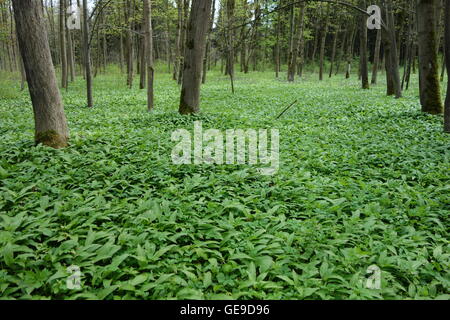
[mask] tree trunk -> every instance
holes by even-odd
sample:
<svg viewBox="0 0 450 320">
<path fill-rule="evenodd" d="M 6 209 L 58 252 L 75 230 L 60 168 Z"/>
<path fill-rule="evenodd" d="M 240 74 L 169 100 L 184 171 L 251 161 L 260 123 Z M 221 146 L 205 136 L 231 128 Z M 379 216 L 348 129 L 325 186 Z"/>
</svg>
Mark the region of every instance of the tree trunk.
<svg viewBox="0 0 450 320">
<path fill-rule="evenodd" d="M 235 61 L 234 58 L 233 24 L 235 4 L 235 0 L 226 0 L 227 26 L 227 32 L 226 30 L 227 37 L 226 41 L 227 45 L 227 57 L 228 73 L 230 77 L 230 80 L 232 92 L 234 94 L 234 65 Z M 205 70 L 202 71 L 206 72 Z"/>
<path fill-rule="evenodd" d="M 134 25 L 132 20 L 134 15 L 134 4 L 133 2 L 128 0 L 127 4 L 128 8 L 127 15 L 127 19 L 128 29 L 126 41 L 127 51 L 127 86 L 131 89 L 133 85 L 134 62 L 134 57 L 133 34 L 133 25 Z"/>
<path fill-rule="evenodd" d="M 83 45 L 84 57 L 85 73 L 87 89 L 87 105 L 90 109 L 93 107 L 92 86 L 91 62 L 91 56 L 89 40 L 89 30 L 88 13 L 87 0 L 83 0 L 83 28 L 84 26 L 83 35 Z"/>
<path fill-rule="evenodd" d="M 439 71 L 437 51 L 436 22 L 435 20 L 437 4 L 437 0 L 417 0 L 417 13 L 419 60 L 419 77 L 420 99 L 422 107 L 422 111 L 432 114 L 439 114 L 443 112 L 443 108 L 440 94 Z"/>
<path fill-rule="evenodd" d="M 325 47 L 328 29 L 329 21 L 329 17 L 330 5 L 327 5 L 325 24 L 321 37 L 320 55 L 319 70 L 319 80 L 322 81 L 323 79 L 324 64 L 325 52 Z"/>
<path fill-rule="evenodd" d="M 393 93 L 397 99 L 402 96 L 401 84 L 399 70 L 399 65 L 397 53 L 397 44 L 395 32 L 395 25 L 391 2 L 391 0 L 386 0 L 385 4 L 387 31 L 382 33 L 385 37 L 385 51 L 387 52 L 385 61 L 386 69 L 386 73 L 388 85 L 388 95 L 390 95 L 389 82 L 392 86 Z"/>
<path fill-rule="evenodd" d="M 345 77 L 346 79 L 350 78 L 351 66 L 352 61 L 353 57 L 353 53 L 354 39 L 356 32 L 356 27 L 352 27 L 352 31 L 349 38 L 348 39 L 346 58 L 346 73 Z"/>
<path fill-rule="evenodd" d="M 139 63 L 140 61 L 139 68 L 140 82 L 139 87 L 141 90 L 145 88 L 146 84 L 146 59 L 147 61 L 146 52 L 146 47 L 145 49 L 146 43 L 146 39 L 141 39 L 140 42 L 140 52 Z M 146 34 L 145 26 L 142 26 L 142 31 L 145 36 L 145 32 Z M 145 16 L 143 16 L 144 22 L 145 24 Z"/>
<path fill-rule="evenodd" d="M 374 54 L 374 60 L 372 68 L 372 73 L 371 84 L 376 84 L 377 82 L 377 78 L 380 61 L 381 37 L 382 29 L 378 29 L 377 31 L 375 47 Z"/>
<path fill-rule="evenodd" d="M 177 80 L 178 78 L 181 61 L 181 54 L 182 56 L 181 49 L 182 28 L 183 24 L 183 13 L 182 0 L 177 0 L 176 2 L 178 15 L 177 26 L 177 33 L 175 45 L 175 59 L 173 69 L 173 73 L 172 78 L 173 80 Z"/>
<path fill-rule="evenodd" d="M 75 78 L 75 69 L 74 52 L 73 47 L 72 34 L 70 30 L 70 29 L 67 28 L 67 40 L 68 45 L 67 56 L 69 71 L 70 77 L 70 81 L 73 82 Z"/>
<path fill-rule="evenodd" d="M 343 39 L 340 47 L 338 56 L 337 58 L 335 75 L 337 75 L 339 73 L 341 61 L 343 59 L 345 51 L 346 46 L 346 42 L 348 41 L 349 32 L 347 30 L 344 34 L 344 38 Z"/>
<path fill-rule="evenodd" d="M 295 19 L 294 13 L 294 3 L 292 6 L 291 10 L 291 14 L 292 24 L 291 25 L 292 31 L 290 47 L 288 58 L 288 81 L 293 82 L 295 77 L 297 64 L 297 59 L 299 52 L 299 45 L 301 40 L 303 36 L 304 18 L 305 12 L 305 7 L 304 3 L 300 3 L 300 12 Z M 296 19 L 297 21 L 295 24 Z"/>
<path fill-rule="evenodd" d="M 178 84 L 182 84 L 183 73 L 184 69 L 184 62 L 186 51 L 186 45 L 187 29 L 188 25 L 189 7 L 190 0 L 184 0 L 183 13 L 183 21 L 181 39 L 181 58 L 179 68 L 178 80 Z"/>
<path fill-rule="evenodd" d="M 333 42 L 331 58 L 330 63 L 329 78 L 331 78 L 332 77 L 335 60 L 336 56 L 337 42 L 339 34 L 339 25 L 336 25 L 336 27 L 333 38 Z"/>
<path fill-rule="evenodd" d="M 61 148 L 67 146 L 69 137 L 69 132 L 55 73 L 51 56 L 45 22 L 42 14 L 43 8 L 40 1 L 30 0 L 12 0 L 13 5 L 19 44 L 29 88 L 34 113 L 35 123 L 35 141 L 54 148 Z"/>
<path fill-rule="evenodd" d="M 144 22 L 145 40 L 145 44 L 144 48 L 146 60 L 147 72 L 147 107 L 148 111 L 153 110 L 154 106 L 154 91 L 153 87 L 154 77 L 153 54 L 153 36 L 151 20 L 152 21 L 151 5 L 149 0 L 144 0 L 143 4 L 144 6 Z"/>
<path fill-rule="evenodd" d="M 67 57 L 66 53 L 65 20 L 65 10 L 66 12 L 65 0 L 60 0 L 59 25 L 60 46 L 61 68 L 61 84 L 62 88 L 67 88 Z"/>
<path fill-rule="evenodd" d="M 215 12 L 215 7 L 216 1 L 214 0 L 212 2 L 212 11 L 211 15 L 210 24 L 207 37 L 207 42 L 205 51 L 205 55 L 203 61 L 203 66 L 202 83 L 203 85 L 206 81 L 206 76 L 208 68 L 207 69 L 208 60 L 211 50 L 211 39 L 210 39 L 213 28 Z"/>
<path fill-rule="evenodd" d="M 368 66 L 367 43 L 367 16 L 362 15 L 360 19 L 360 70 L 362 85 L 362 89 L 369 89 L 368 70 Z M 365 9 L 365 1 L 361 0 L 360 3 L 361 8 Z"/>
<path fill-rule="evenodd" d="M 193 0 L 191 9 L 187 35 L 186 47 L 184 60 L 182 86 L 179 111 L 182 114 L 190 114 L 199 112 L 200 87 L 201 83 L 203 54 L 204 56 L 207 30 L 209 25 L 209 21 L 211 13 L 211 0 Z"/>
<path fill-rule="evenodd" d="M 445 41 L 444 39 L 445 45 L 445 49 L 446 65 L 448 78 L 447 81 L 447 90 L 445 103 L 444 120 L 444 131 L 450 134 L 450 80 L 449 82 L 450 74 L 450 0 L 445 0 Z"/>
<path fill-rule="evenodd" d="M 281 26 L 282 23 L 281 18 L 281 11 L 279 11 L 277 16 L 276 27 L 276 31 L 275 50 L 275 75 L 277 79 L 279 77 L 280 67 L 280 46 Z M 279 6 L 282 7 L 282 2 L 281 0 Z"/>
</svg>

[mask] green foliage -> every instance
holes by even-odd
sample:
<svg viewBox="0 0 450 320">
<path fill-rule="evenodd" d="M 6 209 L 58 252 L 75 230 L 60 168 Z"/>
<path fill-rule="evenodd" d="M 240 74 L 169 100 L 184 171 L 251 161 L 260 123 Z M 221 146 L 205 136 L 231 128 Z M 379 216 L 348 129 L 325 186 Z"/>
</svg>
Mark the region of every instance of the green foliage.
<svg viewBox="0 0 450 320">
<path fill-rule="evenodd" d="M 71 146 L 61 151 L 41 146 L 33 147 L 33 119 L 27 92 L 14 99 L 1 97 L 0 109 L 0 298 L 43 299 L 231 299 L 449 299 L 449 195 L 450 189 L 449 138 L 442 133 L 441 118 L 420 113 L 416 80 L 404 99 L 396 100 L 384 96 L 384 83 L 362 92 L 356 79 L 344 80 L 341 76 L 318 83 L 315 75 L 307 74 L 305 80 L 292 83 L 274 79 L 272 73 L 235 74 L 236 95 L 230 94 L 228 77 L 212 72 L 202 91 L 202 115 L 183 117 L 176 113 L 180 90 L 167 74 L 158 73 L 155 83 L 155 113 L 146 113 L 146 91 L 124 89 L 124 77 L 102 76 L 95 79 L 95 108 L 85 109 L 84 84 L 80 79 L 63 93 L 71 134 Z M 192 130 L 194 120 L 202 120 L 204 128 L 279 128 L 281 138 L 281 163 L 279 173 L 272 177 L 261 176 L 250 166 L 174 166 L 171 161 L 171 133 L 176 127 Z M 382 270 L 382 290 L 365 289 L 365 270 L 374 263 Z M 72 265 L 82 268 L 81 291 L 66 289 L 67 267 Z M 279 120 L 274 120 L 284 107 L 296 99 L 300 101 Z"/>
</svg>

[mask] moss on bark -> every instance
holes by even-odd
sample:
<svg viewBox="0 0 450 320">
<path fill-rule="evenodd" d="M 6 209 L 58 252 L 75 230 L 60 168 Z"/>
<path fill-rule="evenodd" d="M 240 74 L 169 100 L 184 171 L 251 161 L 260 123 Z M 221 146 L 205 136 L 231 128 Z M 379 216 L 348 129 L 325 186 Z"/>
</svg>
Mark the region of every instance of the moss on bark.
<svg viewBox="0 0 450 320">
<path fill-rule="evenodd" d="M 50 131 L 41 132 L 37 132 L 35 136 L 35 140 L 36 144 L 41 144 L 57 149 L 63 148 L 67 146 L 68 145 L 67 141 L 67 137 L 64 137 L 59 134 L 56 131 L 52 130 L 48 130 Z"/>
</svg>

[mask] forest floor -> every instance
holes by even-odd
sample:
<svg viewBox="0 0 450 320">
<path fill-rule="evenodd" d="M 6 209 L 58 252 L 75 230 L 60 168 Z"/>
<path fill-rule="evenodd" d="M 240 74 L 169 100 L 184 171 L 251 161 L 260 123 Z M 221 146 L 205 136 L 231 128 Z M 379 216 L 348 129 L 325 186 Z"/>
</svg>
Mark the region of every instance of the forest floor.
<svg viewBox="0 0 450 320">
<path fill-rule="evenodd" d="M 450 299 L 450 245 L 448 232 L 450 224 L 450 137 L 442 132 L 442 117 L 421 114 L 418 100 L 417 79 L 401 100 L 385 97 L 384 74 L 380 75 L 380 84 L 366 91 L 361 90 L 356 77 L 346 80 L 341 76 L 319 82 L 316 75 L 308 74 L 305 80 L 287 84 L 283 73 L 278 81 L 268 73 L 236 74 L 236 94 L 230 93 L 229 79 L 217 73 L 208 74 L 208 82 L 202 89 L 202 115 L 191 117 L 178 116 L 179 89 L 168 74 L 157 74 L 155 82 L 155 112 L 146 112 L 146 90 L 124 88 L 125 76 L 102 75 L 95 78 L 94 109 L 85 109 L 84 82 L 80 79 L 62 92 L 71 133 L 71 146 L 61 151 L 33 145 L 33 115 L 27 90 L 19 94 L 17 82 L 3 81 L 0 90 L 0 296 L 4 298 L 211 299 L 406 299 Z M 280 168 L 274 176 L 262 176 L 250 165 L 173 165 L 171 133 L 180 127 L 193 131 L 194 120 L 202 121 L 204 129 L 275 128 L 280 131 Z M 381 271 L 381 290 L 366 288 L 367 268 L 375 264 Z M 79 266 L 81 273 L 81 290 L 71 290 L 65 286 L 70 265 Z M 299 102 L 276 121 L 276 116 L 297 98 Z"/>
</svg>

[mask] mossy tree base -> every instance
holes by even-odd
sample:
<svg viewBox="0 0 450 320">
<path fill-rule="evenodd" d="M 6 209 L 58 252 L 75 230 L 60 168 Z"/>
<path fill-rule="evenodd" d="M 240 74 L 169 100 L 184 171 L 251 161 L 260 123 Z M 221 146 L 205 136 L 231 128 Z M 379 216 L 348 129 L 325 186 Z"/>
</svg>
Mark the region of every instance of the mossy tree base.
<svg viewBox="0 0 450 320">
<path fill-rule="evenodd" d="M 41 144 L 57 149 L 63 148 L 68 146 L 68 138 L 63 136 L 59 134 L 53 130 L 48 130 L 50 131 L 36 133 L 35 138 L 36 145 L 37 144 Z"/>
</svg>

